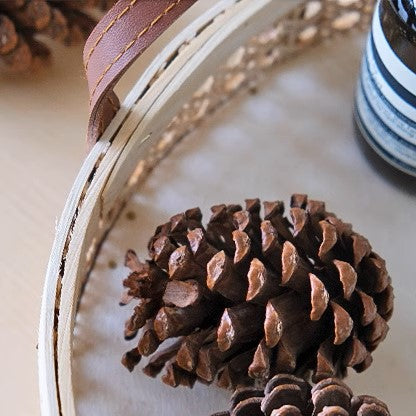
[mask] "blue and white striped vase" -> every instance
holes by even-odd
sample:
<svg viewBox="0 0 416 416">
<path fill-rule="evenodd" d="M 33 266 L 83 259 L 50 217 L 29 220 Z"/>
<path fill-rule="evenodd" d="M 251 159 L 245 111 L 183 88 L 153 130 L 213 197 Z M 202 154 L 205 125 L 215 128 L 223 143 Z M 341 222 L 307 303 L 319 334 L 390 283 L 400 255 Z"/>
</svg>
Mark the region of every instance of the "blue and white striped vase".
<svg viewBox="0 0 416 416">
<path fill-rule="evenodd" d="M 416 12 L 413 0 L 379 0 L 376 6 L 371 28 L 363 58 L 360 77 L 358 82 L 355 103 L 355 120 L 361 134 L 368 143 L 379 155 L 396 168 L 408 174 L 416 176 Z"/>
</svg>

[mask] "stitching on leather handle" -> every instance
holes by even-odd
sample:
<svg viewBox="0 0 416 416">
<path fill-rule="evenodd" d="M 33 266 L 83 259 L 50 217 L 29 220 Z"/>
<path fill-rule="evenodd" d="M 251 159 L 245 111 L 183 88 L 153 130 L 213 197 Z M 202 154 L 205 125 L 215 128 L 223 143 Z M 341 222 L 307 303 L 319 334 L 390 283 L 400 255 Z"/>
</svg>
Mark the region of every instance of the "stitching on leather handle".
<svg viewBox="0 0 416 416">
<path fill-rule="evenodd" d="M 131 0 L 129 5 L 127 6 L 115 17 L 113 19 L 99 35 L 93 45 L 90 49 L 86 58 L 86 60 L 84 66 L 85 70 L 87 70 L 89 62 L 93 53 L 101 40 L 106 33 L 110 30 L 112 26 L 126 14 L 134 5 L 138 0 Z"/>
<path fill-rule="evenodd" d="M 135 42 L 136 42 L 146 33 L 154 26 L 155 26 L 160 19 L 171 11 L 175 6 L 179 4 L 182 0 L 177 0 L 173 3 L 172 3 L 160 14 L 147 26 L 139 32 L 133 40 L 126 44 L 122 51 L 116 56 L 110 64 L 106 67 L 98 78 L 91 92 L 90 99 L 90 104 L 98 86 L 106 74 L 111 68 L 124 54 L 127 50 L 133 46 Z"/>
</svg>

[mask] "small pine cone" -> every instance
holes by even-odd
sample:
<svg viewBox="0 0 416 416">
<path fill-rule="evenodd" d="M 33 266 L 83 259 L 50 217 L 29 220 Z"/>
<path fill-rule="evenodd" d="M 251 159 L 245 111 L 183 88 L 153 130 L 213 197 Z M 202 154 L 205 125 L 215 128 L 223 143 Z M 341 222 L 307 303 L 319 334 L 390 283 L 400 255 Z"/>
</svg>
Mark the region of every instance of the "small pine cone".
<svg viewBox="0 0 416 416">
<path fill-rule="evenodd" d="M 252 387 L 240 388 L 235 391 L 231 399 L 231 411 L 217 413 L 211 416 L 390 416 L 389 410 L 383 402 L 372 396 L 354 396 L 350 388 L 341 380 L 334 378 L 324 379 L 313 387 L 307 382 L 292 375 L 280 374 L 271 379 L 263 390 Z"/>
<path fill-rule="evenodd" d="M 49 48 L 36 37 L 40 35 L 70 45 L 83 41 L 89 34 L 97 23 L 93 15 L 96 10 L 103 10 L 111 7 L 115 0 L 79 0 L 75 1 L 59 0 L 9 0 L 0 2 L 0 68 L 10 72 L 21 72 L 26 71 L 36 66 L 39 61 L 47 61 L 50 56 Z"/>
<path fill-rule="evenodd" d="M 169 222 L 158 227 L 148 246 L 151 260 L 141 263 L 133 251 L 127 253 L 125 262 L 132 272 L 124 281 L 125 291 L 122 303 L 137 299 L 133 314 L 125 324 L 125 337 L 130 340 L 143 327 L 138 345 L 122 359 L 128 369 L 132 369 L 142 355 L 151 356 L 167 338 L 178 338 L 175 346 L 152 356 L 143 371 L 154 377 L 166 366 L 164 381 L 174 387 L 180 384 L 191 385 L 197 379 L 209 384 L 215 380 L 221 387 L 233 389 L 239 386 L 262 385 L 272 376 L 281 372 L 305 375 L 311 370 L 314 382 L 330 377 L 344 377 L 348 366 L 362 372 L 372 363 L 371 353 L 386 336 L 388 329 L 386 321 L 391 317 L 393 306 L 393 292 L 383 258 L 374 253 L 366 239 L 353 231 L 351 226 L 325 210 L 324 202 L 308 200 L 306 195 L 292 195 L 289 221 L 284 215 L 284 204 L 280 202 L 264 202 L 264 220 L 260 216 L 261 203 L 258 199 L 246 200 L 245 209 L 238 205 L 218 205 L 211 208 L 212 215 L 206 228 L 201 224 L 202 213 L 197 207 L 174 216 Z"/>
</svg>

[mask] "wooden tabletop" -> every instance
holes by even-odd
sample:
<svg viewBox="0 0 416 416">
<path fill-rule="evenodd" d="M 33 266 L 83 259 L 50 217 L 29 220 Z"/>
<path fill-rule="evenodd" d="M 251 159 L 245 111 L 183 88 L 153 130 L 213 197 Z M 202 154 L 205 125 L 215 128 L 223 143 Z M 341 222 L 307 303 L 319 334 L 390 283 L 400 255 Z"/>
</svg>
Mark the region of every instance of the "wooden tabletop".
<svg viewBox="0 0 416 416">
<path fill-rule="evenodd" d="M 52 66 L 37 73 L 22 77 L 10 77 L 0 76 L 0 174 L 2 179 L 0 183 L 0 225 L 2 232 L 0 243 L 0 262 L 2 273 L 0 280 L 1 301 L 0 306 L 0 331 L 1 335 L 0 352 L 0 415 L 26 416 L 39 414 L 37 363 L 36 347 L 41 295 L 47 263 L 54 235 L 55 223 L 61 212 L 68 193 L 85 155 L 86 147 L 84 142 L 88 100 L 86 83 L 83 73 L 80 48 L 70 49 L 59 48 L 54 55 L 54 62 Z"/>
</svg>

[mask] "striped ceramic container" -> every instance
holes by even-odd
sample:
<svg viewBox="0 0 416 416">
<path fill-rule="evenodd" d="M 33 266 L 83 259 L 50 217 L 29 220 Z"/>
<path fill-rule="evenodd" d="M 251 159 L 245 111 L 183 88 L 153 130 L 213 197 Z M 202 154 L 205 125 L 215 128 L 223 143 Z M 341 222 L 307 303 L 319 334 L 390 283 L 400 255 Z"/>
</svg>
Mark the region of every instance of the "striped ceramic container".
<svg viewBox="0 0 416 416">
<path fill-rule="evenodd" d="M 355 107 L 355 119 L 362 135 L 374 150 L 382 157 L 395 167 L 411 175 L 416 176 L 416 22 L 415 8 L 412 0 L 380 0 L 375 9 L 371 29 L 362 63 L 361 73 L 357 88 Z"/>
</svg>

